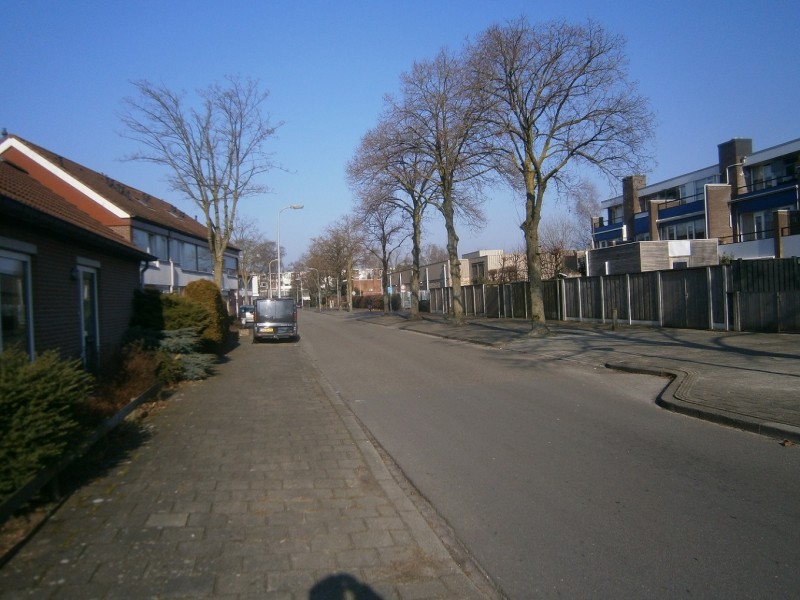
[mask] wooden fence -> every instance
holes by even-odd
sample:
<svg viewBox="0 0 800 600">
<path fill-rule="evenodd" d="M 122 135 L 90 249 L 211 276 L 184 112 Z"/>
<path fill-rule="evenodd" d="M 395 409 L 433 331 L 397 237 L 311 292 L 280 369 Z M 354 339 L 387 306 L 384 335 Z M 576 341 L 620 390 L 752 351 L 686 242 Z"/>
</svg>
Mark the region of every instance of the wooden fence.
<svg viewBox="0 0 800 600">
<path fill-rule="evenodd" d="M 546 320 L 629 323 L 679 328 L 774 332 L 800 332 L 800 258 L 739 261 L 726 265 L 620 275 L 559 279 L 542 282 Z M 463 286 L 466 315 L 499 318 L 528 318 L 528 282 Z M 430 290 L 431 312 L 449 312 L 452 304 L 452 290 L 448 288 Z"/>
</svg>

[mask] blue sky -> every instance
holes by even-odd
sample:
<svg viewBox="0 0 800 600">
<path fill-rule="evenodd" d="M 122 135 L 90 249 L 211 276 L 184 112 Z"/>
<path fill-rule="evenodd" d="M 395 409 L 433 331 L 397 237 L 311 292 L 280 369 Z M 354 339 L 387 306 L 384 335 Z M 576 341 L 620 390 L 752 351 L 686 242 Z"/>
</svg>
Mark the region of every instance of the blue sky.
<svg viewBox="0 0 800 600">
<path fill-rule="evenodd" d="M 658 164 L 647 176 L 650 184 L 716 163 L 716 145 L 735 137 L 751 137 L 757 150 L 800 137 L 800 119 L 798 115 L 800 7 L 790 0 L 674 2 L 667 3 L 583 1 L 557 2 L 448 0 L 378 1 L 139 1 L 29 1 L 4 3 L 0 41 L 0 78 L 4 88 L 0 106 L 0 127 L 133 186 L 170 201 L 193 216 L 198 210 L 166 188 L 163 169 L 120 160 L 136 147 L 120 134 L 122 99 L 135 93 L 129 82 L 145 78 L 190 93 L 234 73 L 258 79 L 270 93 L 267 108 L 273 120 L 285 123 L 268 149 L 287 171 L 272 171 L 264 180 L 273 193 L 243 202 L 239 209 L 271 239 L 276 238 L 276 213 L 292 202 L 306 205 L 303 211 L 285 211 L 281 217 L 281 240 L 289 263 L 306 251 L 309 240 L 351 209 L 352 197 L 343 172 L 363 133 L 375 124 L 386 93 L 395 92 L 400 75 L 416 61 L 431 58 L 443 45 L 455 49 L 491 24 L 526 15 L 530 21 L 561 19 L 572 21 L 596 20 L 611 32 L 626 36 L 631 77 L 650 101 L 659 121 L 653 145 Z M 520 245 L 521 210 L 507 189 L 497 189 L 485 207 L 489 221 L 480 232 L 460 231 L 460 253 L 486 248 L 514 249 Z M 428 224 L 424 241 L 444 244 L 443 226 L 436 219 Z M 551 196 L 545 212 L 562 211 L 564 204 Z M 597 177 L 604 197 L 620 193 Z"/>
</svg>

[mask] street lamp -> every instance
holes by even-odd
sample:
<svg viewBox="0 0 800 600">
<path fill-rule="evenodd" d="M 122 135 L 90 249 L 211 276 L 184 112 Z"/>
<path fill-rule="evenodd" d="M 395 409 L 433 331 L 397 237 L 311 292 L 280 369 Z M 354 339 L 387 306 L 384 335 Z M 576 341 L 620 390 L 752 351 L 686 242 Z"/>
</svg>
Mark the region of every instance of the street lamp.
<svg viewBox="0 0 800 600">
<path fill-rule="evenodd" d="M 278 279 L 278 298 L 281 297 L 281 258 L 280 254 L 281 250 L 280 239 L 280 214 L 285 210 L 289 209 L 298 210 L 303 208 L 303 204 L 292 204 L 280 209 L 277 215 L 277 247 Z"/>
<path fill-rule="evenodd" d="M 273 296 L 272 291 L 272 284 L 271 267 L 272 263 L 276 262 L 279 259 L 272 259 L 269 263 L 268 267 L 269 275 L 269 296 L 270 300 Z"/>
</svg>

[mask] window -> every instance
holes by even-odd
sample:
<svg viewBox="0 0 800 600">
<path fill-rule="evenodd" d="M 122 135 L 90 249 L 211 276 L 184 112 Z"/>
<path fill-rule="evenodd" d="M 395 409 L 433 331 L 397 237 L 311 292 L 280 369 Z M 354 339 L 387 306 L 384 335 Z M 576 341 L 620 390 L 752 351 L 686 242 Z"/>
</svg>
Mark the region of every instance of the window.
<svg viewBox="0 0 800 600">
<path fill-rule="evenodd" d="M 157 234 L 150 234 L 149 239 L 149 252 L 154 255 L 160 260 L 168 260 L 167 244 L 167 240 L 165 236 Z"/>
<path fill-rule="evenodd" d="M 149 234 L 145 231 L 137 228 L 133 228 L 132 233 L 132 240 L 135 245 L 143 250 L 148 251 L 149 249 Z"/>
<path fill-rule="evenodd" d="M 133 228 L 132 233 L 132 242 L 138 247 L 155 256 L 160 260 L 168 260 L 168 255 L 167 238 L 163 235 L 148 232 L 137 228 Z"/>
<path fill-rule="evenodd" d="M 181 249 L 181 257 L 180 263 L 184 270 L 197 270 L 197 248 L 194 244 L 183 242 Z"/>
<path fill-rule="evenodd" d="M 226 274 L 231 277 L 237 277 L 238 260 L 235 258 L 227 255 L 224 259 L 224 269 Z"/>
<path fill-rule="evenodd" d="M 178 240 L 171 239 L 169 242 L 169 257 L 175 264 L 180 265 L 181 263 L 181 245 L 182 243 Z"/>
<path fill-rule="evenodd" d="M 676 240 L 699 239 L 705 239 L 705 220 L 703 218 L 690 221 L 681 222 L 662 226 L 659 231 L 660 238 L 663 240 Z"/>
<path fill-rule="evenodd" d="M 80 277 L 79 292 L 79 307 L 81 327 L 81 356 L 84 367 L 88 370 L 92 371 L 96 370 L 99 362 L 99 325 L 97 291 L 97 273 L 96 269 L 80 265 L 76 268 Z"/>
<path fill-rule="evenodd" d="M 24 350 L 29 356 L 33 356 L 33 342 L 31 316 L 32 310 L 30 284 L 30 260 L 28 256 L 0 249 L 0 351 L 15 347 Z"/>
<path fill-rule="evenodd" d="M 197 246 L 197 270 L 209 273 L 213 271 L 213 264 L 210 252 L 207 247 Z"/>
<path fill-rule="evenodd" d="M 485 277 L 485 264 L 482 262 L 472 264 L 472 279 L 475 281 L 482 281 Z"/>
</svg>

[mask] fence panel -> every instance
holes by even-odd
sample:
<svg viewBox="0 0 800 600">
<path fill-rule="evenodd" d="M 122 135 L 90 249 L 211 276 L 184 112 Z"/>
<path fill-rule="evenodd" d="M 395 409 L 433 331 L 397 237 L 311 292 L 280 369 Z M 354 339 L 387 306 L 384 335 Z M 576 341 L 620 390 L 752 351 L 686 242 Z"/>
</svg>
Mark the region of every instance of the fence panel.
<svg viewBox="0 0 800 600">
<path fill-rule="evenodd" d="M 529 286 L 528 282 L 516 282 L 509 284 L 511 299 L 511 309 L 515 318 L 527 318 L 529 313 L 527 309 L 528 301 L 528 296 Z"/>
<path fill-rule="evenodd" d="M 601 321 L 603 317 L 603 300 L 602 296 L 603 290 L 603 283 L 601 277 L 588 277 L 581 280 L 581 285 L 580 292 L 581 300 L 582 318 Z"/>
<path fill-rule="evenodd" d="M 548 320 L 561 320 L 561 280 L 554 280 L 542 281 L 542 288 L 545 311 L 545 318 Z"/>
<path fill-rule="evenodd" d="M 709 329 L 709 298 L 707 272 L 705 268 L 661 271 L 662 291 L 663 323 L 665 327 Z"/>
<path fill-rule="evenodd" d="M 495 318 L 499 318 L 500 314 L 499 307 L 499 300 L 498 293 L 499 285 L 495 284 L 485 284 L 484 294 L 486 301 L 485 312 L 485 316 Z"/>
<path fill-rule="evenodd" d="M 800 332 L 800 262 L 796 259 L 737 261 L 730 265 L 611 276 L 572 278 L 542 282 L 545 318 L 549 320 L 583 320 L 606 321 L 612 318 L 612 309 L 617 308 L 617 320 L 684 328 L 707 329 L 712 326 L 751 331 Z M 496 318 L 528 318 L 528 282 L 516 282 L 511 284 L 491 284 L 463 287 L 466 314 Z M 431 311 L 448 313 L 451 301 L 451 288 L 431 290 Z"/>
<path fill-rule="evenodd" d="M 570 319 L 579 320 L 583 318 L 582 307 L 580 301 L 580 292 L 582 284 L 582 279 L 578 278 L 572 278 L 563 281 L 564 298 L 564 303 L 565 307 L 563 319 Z"/>
<path fill-rule="evenodd" d="M 780 319 L 778 325 L 779 332 L 800 332 L 800 291 L 796 290 L 791 290 L 778 293 L 778 297 L 780 309 L 779 314 Z"/>
<path fill-rule="evenodd" d="M 738 260 L 731 263 L 733 292 L 776 292 L 800 290 L 800 261 L 794 258 L 786 259 Z"/>
<path fill-rule="evenodd" d="M 659 323 L 658 281 L 657 272 L 631 273 L 629 277 L 630 287 L 631 311 L 631 319 L 633 322 L 655 324 Z"/>
<path fill-rule="evenodd" d="M 473 290 L 475 286 L 471 285 L 466 286 L 462 286 L 461 289 L 463 301 L 464 309 L 464 314 L 467 316 L 472 316 L 476 315 L 475 311 Z"/>
<path fill-rule="evenodd" d="M 617 319 L 625 321 L 629 320 L 628 308 L 629 304 L 628 297 L 627 279 L 625 275 L 616 275 L 612 276 L 607 276 L 602 279 L 604 300 L 603 299 L 604 319 L 609 320 L 613 319 L 615 310 Z"/>
<path fill-rule="evenodd" d="M 738 292 L 738 298 L 739 320 L 741 331 L 761 331 L 778 332 L 778 305 L 777 298 L 778 294 L 769 292 L 750 292 L 746 293 Z"/>
</svg>

